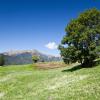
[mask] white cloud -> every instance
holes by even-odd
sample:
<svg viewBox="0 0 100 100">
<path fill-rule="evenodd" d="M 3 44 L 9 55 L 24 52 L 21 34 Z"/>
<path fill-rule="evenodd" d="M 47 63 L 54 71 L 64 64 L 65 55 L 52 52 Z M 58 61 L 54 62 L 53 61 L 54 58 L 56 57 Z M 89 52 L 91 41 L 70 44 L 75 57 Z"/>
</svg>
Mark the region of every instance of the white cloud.
<svg viewBox="0 0 100 100">
<path fill-rule="evenodd" d="M 51 50 L 57 49 L 58 45 L 54 42 L 50 42 L 44 46 L 48 48 L 49 49 L 53 49 Z"/>
</svg>

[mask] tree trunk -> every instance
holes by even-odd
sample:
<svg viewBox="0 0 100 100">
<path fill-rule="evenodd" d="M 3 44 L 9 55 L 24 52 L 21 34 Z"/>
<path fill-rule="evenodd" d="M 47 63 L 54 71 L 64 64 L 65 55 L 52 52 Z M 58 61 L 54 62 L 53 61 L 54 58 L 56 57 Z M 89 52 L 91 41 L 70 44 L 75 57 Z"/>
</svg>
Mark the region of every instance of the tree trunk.
<svg viewBox="0 0 100 100">
<path fill-rule="evenodd" d="M 87 58 L 83 60 L 85 61 L 82 63 L 82 67 L 86 67 L 84 68 L 88 67 L 92 67 L 93 65 L 93 60 L 91 60 Z"/>
</svg>

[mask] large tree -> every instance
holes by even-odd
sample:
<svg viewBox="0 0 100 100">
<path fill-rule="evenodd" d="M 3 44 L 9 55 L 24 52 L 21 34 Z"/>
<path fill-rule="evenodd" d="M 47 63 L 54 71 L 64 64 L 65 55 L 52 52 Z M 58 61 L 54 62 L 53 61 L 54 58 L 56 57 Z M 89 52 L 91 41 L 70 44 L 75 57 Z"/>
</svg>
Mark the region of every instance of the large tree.
<svg viewBox="0 0 100 100">
<path fill-rule="evenodd" d="M 70 22 L 65 29 L 66 33 L 66 34 L 63 38 L 59 47 L 60 51 L 61 51 L 61 55 L 65 63 L 73 62 L 77 62 L 77 61 L 81 63 L 83 67 L 84 66 L 91 66 L 93 65 L 93 61 L 97 58 L 100 53 L 100 47 L 97 46 L 100 46 L 100 11 L 94 8 L 92 9 L 87 10 L 79 15 L 78 18 L 71 20 Z"/>
</svg>

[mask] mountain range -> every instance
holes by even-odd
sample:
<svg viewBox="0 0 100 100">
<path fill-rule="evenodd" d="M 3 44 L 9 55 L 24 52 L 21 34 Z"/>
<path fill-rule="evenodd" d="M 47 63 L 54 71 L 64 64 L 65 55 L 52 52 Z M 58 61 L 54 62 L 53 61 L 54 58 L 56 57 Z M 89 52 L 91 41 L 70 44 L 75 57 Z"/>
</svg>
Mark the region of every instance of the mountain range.
<svg viewBox="0 0 100 100">
<path fill-rule="evenodd" d="M 14 50 L 12 51 L 4 52 L 0 54 L 1 55 L 3 56 L 5 66 L 6 65 L 12 65 L 16 64 L 14 65 L 19 64 L 29 64 L 33 63 L 32 58 L 32 56 L 38 56 L 40 58 L 39 61 L 40 62 L 45 62 L 56 61 L 60 61 L 61 59 L 61 57 L 59 57 L 51 55 L 44 54 L 36 50 Z"/>
</svg>

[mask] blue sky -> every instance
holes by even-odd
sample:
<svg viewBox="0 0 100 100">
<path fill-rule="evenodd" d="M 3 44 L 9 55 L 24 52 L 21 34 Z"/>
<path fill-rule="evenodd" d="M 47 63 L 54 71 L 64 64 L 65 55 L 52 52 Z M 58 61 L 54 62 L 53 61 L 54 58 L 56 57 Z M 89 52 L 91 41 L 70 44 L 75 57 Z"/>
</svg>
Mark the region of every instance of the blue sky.
<svg viewBox="0 0 100 100">
<path fill-rule="evenodd" d="M 57 55 L 59 54 L 59 52 L 56 48 L 57 46 L 60 42 L 62 38 L 65 34 L 65 32 L 64 30 L 69 21 L 73 18 L 76 18 L 80 13 L 81 12 L 87 9 L 95 7 L 96 8 L 100 9 L 100 1 L 98 0 L 0 0 L 0 52 L 2 52 L 12 50 L 23 50 L 36 49 L 40 51 L 48 54 Z"/>
</svg>

